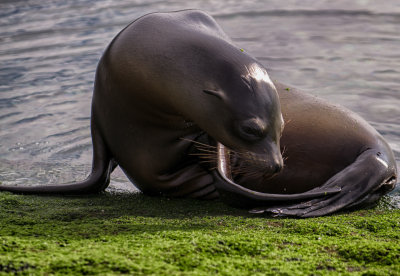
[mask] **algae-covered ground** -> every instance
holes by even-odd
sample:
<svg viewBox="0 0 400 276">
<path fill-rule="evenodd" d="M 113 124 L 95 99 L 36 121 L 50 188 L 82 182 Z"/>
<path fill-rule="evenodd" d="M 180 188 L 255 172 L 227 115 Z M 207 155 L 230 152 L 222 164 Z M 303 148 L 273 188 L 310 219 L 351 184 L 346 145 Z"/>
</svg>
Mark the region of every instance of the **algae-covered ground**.
<svg viewBox="0 0 400 276">
<path fill-rule="evenodd" d="M 90 274 L 110 275 L 121 274 L 140 275 L 144 274 L 163 275 L 321 275 L 400 275 L 400 211 L 378 208 L 312 219 L 285 219 L 251 215 L 244 211 L 228 207 L 219 202 L 169 199 L 158 197 L 149 197 L 139 194 L 104 194 L 93 196 L 71 197 L 31 196 L 16 195 L 2 192 L 0 198 L 0 275 L 14 274 L 29 275 L 69 274 L 73 275 Z"/>
</svg>

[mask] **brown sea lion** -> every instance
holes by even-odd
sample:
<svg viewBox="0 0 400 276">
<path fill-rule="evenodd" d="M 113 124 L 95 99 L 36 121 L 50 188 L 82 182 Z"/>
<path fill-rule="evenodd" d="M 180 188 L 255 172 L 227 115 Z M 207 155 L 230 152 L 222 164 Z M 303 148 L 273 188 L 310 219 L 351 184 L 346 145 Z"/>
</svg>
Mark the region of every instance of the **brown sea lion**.
<svg viewBox="0 0 400 276">
<path fill-rule="evenodd" d="M 259 212 L 268 211 L 301 216 L 326 214 L 359 202 L 363 197 L 375 198 L 394 187 L 396 176 L 393 155 L 385 142 L 366 122 L 349 112 L 296 91 L 286 91 L 284 86 L 272 82 L 263 66 L 255 59 L 234 44 L 210 16 L 201 11 L 188 10 L 168 13 L 153 13 L 137 19 L 120 32 L 107 48 L 98 65 L 92 103 L 91 127 L 93 144 L 93 168 L 88 178 L 81 182 L 57 185 L 24 187 L 0 186 L 0 190 L 28 193 L 84 194 L 102 191 L 108 186 L 111 172 L 118 165 L 143 193 L 209 199 L 216 198 L 221 194 L 225 200 L 247 207 L 270 206 L 253 210 Z M 309 198 L 319 209 L 307 211 L 302 202 Z M 279 145 L 284 125 L 279 97 L 287 124 Z M 215 169 L 201 161 L 215 163 L 219 169 Z M 284 170 L 280 148 L 284 149 L 285 165 Z"/>
</svg>

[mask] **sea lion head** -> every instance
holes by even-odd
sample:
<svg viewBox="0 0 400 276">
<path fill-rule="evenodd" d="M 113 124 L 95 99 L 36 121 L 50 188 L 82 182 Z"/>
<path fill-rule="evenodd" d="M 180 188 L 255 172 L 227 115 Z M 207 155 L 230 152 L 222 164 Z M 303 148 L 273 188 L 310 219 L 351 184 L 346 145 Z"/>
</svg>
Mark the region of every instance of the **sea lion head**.
<svg viewBox="0 0 400 276">
<path fill-rule="evenodd" d="M 281 112 L 279 98 L 275 87 L 264 67 L 257 62 L 253 60 L 243 65 L 224 63 L 221 72 L 216 74 L 215 81 L 211 87 L 203 89 L 204 97 L 210 97 L 208 111 L 208 124 L 203 128 L 216 142 L 220 151 L 218 155 L 219 163 L 224 162 L 230 170 L 243 171 L 250 172 L 260 172 L 264 175 L 272 175 L 281 171 L 283 164 L 282 156 L 280 150 L 280 139 L 284 124 Z"/>
</svg>

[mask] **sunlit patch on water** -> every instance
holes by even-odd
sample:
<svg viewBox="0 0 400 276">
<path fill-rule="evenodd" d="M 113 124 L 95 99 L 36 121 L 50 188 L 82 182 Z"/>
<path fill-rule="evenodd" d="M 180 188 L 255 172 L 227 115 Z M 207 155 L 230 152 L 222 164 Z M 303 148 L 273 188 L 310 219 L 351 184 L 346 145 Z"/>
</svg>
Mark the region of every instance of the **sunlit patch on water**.
<svg viewBox="0 0 400 276">
<path fill-rule="evenodd" d="M 124 0 L 119 1 L 97 0 L 69 1 L 46 0 L 42 1 L 0 1 L 0 180 L 5 184 L 33 185 L 66 182 L 86 178 L 91 166 L 90 105 L 95 69 L 102 52 L 114 36 L 133 19 L 150 12 L 197 8 L 210 12 L 237 44 L 241 48 L 255 56 L 264 64 L 271 79 L 281 81 L 345 106 L 358 113 L 373 125 L 386 139 L 394 151 L 398 165 L 400 160 L 400 82 L 398 65 L 400 64 L 398 23 L 400 8 L 396 0 L 385 1 L 384 5 L 379 1 L 354 1 L 350 0 L 316 1 L 305 6 L 301 0 L 243 1 L 196 0 L 192 1 Z M 119 191 L 133 188 L 120 170 L 112 179 L 112 185 Z M 400 209 L 400 187 L 390 194 L 394 203 Z"/>
</svg>

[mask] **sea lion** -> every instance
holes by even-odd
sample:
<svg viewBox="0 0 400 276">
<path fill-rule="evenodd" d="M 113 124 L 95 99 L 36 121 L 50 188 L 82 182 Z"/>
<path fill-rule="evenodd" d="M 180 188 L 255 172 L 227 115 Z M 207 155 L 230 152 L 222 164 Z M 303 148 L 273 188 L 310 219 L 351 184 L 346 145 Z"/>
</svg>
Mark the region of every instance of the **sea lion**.
<svg viewBox="0 0 400 276">
<path fill-rule="evenodd" d="M 93 145 L 93 168 L 88 178 L 81 182 L 58 185 L 25 187 L 0 186 L 0 190 L 27 193 L 85 194 L 102 191 L 108 186 L 111 172 L 118 164 L 128 177 L 145 194 L 161 194 L 169 196 L 211 199 L 220 195 L 228 202 L 233 200 L 246 208 L 261 206 L 279 205 L 281 214 L 304 216 L 310 215 L 324 215 L 358 202 L 362 196 L 389 190 L 395 183 L 396 174 L 392 153 L 382 138 L 361 119 L 355 121 L 349 111 L 332 108 L 333 118 L 318 123 L 315 129 L 313 119 L 318 121 L 319 112 L 324 112 L 328 108 L 314 100 L 316 105 L 306 102 L 309 97 L 293 91 L 286 99 L 282 92 L 283 86 L 271 81 L 266 70 L 257 60 L 235 45 L 212 18 L 204 12 L 193 10 L 186 10 L 177 12 L 148 14 L 132 22 L 115 37 L 102 56 L 97 69 L 92 104 L 91 128 Z M 354 147 L 361 149 L 365 145 L 372 146 L 381 155 L 366 163 L 359 162 L 371 149 L 362 152 L 346 149 Z M 338 133 L 331 134 L 332 145 L 325 146 L 325 142 L 318 139 L 327 137 L 328 131 L 340 129 L 342 134 L 350 133 L 337 141 L 348 145 L 341 151 L 342 145 L 333 139 Z M 305 212 L 301 202 L 307 199 L 317 200 L 320 212 Z M 370 137 L 363 139 L 353 131 L 344 131 L 349 125 L 361 130 Z M 284 125 L 279 97 L 287 121 L 280 146 L 280 139 Z M 273 211 L 278 212 L 276 208 L 257 208 L 255 212 Z M 317 139 L 305 133 L 306 129 L 318 132 Z M 342 126 L 334 119 L 341 120 L 348 117 L 349 124 Z M 284 154 L 287 159 L 284 171 L 281 149 L 288 149 Z M 371 170 L 370 164 L 383 166 L 387 169 Z M 301 156 L 303 143 L 309 145 L 303 149 L 311 152 Z M 342 174 L 341 181 L 332 183 L 331 179 Z M 319 159 L 318 163 L 332 168 L 313 165 Z M 214 163 L 217 169 L 210 165 L 201 161 Z M 362 177 L 367 173 L 372 174 L 370 178 Z M 352 182 L 359 174 L 360 181 Z M 313 153 L 315 158 L 307 159 Z M 340 191 L 351 189 L 350 193 Z M 329 159 L 332 155 L 339 158 Z"/>
</svg>

